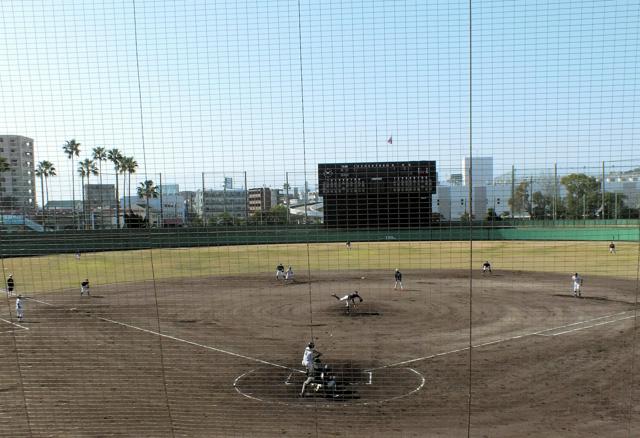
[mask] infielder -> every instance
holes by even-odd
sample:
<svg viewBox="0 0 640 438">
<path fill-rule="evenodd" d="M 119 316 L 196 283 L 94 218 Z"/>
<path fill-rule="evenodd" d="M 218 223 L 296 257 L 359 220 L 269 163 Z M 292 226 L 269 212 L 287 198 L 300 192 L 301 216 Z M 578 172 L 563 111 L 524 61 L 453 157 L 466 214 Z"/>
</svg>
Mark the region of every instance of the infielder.
<svg viewBox="0 0 640 438">
<path fill-rule="evenodd" d="M 87 296 L 90 296 L 90 290 L 89 281 L 90 280 L 86 279 L 81 283 L 81 296 L 83 296 L 86 292 Z"/>
<path fill-rule="evenodd" d="M 285 271 L 284 267 L 281 263 L 277 266 L 276 271 L 276 279 L 278 280 L 285 279 Z"/>
<path fill-rule="evenodd" d="M 609 245 L 609 253 L 614 254 L 616 254 L 616 251 L 614 242 L 612 241 Z"/>
<path fill-rule="evenodd" d="M 490 261 L 485 261 L 482 266 L 482 271 L 483 275 L 487 272 L 492 273 L 491 266 L 492 265 L 488 262 Z"/>
<path fill-rule="evenodd" d="M 294 275 L 293 271 L 291 266 L 289 266 L 287 271 L 286 272 L 285 277 L 285 281 L 293 281 Z"/>
<path fill-rule="evenodd" d="M 401 290 L 403 289 L 402 280 L 402 273 L 398 270 L 400 269 L 396 269 L 395 272 L 394 276 L 395 280 L 394 290 L 396 290 L 399 285 Z"/>
<path fill-rule="evenodd" d="M 359 303 L 363 302 L 363 298 L 359 295 L 358 291 L 354 291 L 353 293 L 348 294 L 341 297 L 335 294 L 332 294 L 332 296 L 340 301 L 346 301 L 345 305 L 347 310 L 347 313 L 350 313 L 352 307 L 355 307 L 355 300 L 358 299 Z"/>
<path fill-rule="evenodd" d="M 576 297 L 581 297 L 581 289 L 583 282 L 582 276 L 581 278 L 578 273 L 576 273 L 572 276 L 573 286 L 573 296 Z"/>
<path fill-rule="evenodd" d="M 15 282 L 12 276 L 12 274 L 10 274 L 7 279 L 6 284 L 6 288 L 8 296 L 10 296 L 14 295 Z"/>
<path fill-rule="evenodd" d="M 16 307 L 16 311 L 17 317 L 19 322 L 23 322 L 24 316 L 24 306 L 23 301 L 21 295 L 18 295 L 15 305 Z"/>
</svg>

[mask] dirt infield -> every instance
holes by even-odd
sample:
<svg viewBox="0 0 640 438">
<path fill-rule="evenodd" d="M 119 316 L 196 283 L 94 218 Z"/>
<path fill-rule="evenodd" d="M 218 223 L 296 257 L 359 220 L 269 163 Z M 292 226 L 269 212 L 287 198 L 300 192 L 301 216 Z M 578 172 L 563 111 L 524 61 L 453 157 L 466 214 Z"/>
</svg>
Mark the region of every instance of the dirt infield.
<svg viewBox="0 0 640 438">
<path fill-rule="evenodd" d="M 157 282 L 129 283 L 93 287 L 91 298 L 81 297 L 78 289 L 58 292 L 32 291 L 26 301 L 26 322 L 17 326 L 10 299 L 0 313 L 0 361 L 3 371 L 0 386 L 0 436 L 102 436 L 381 436 L 466 436 L 468 426 L 472 436 L 640 436 L 638 372 L 638 340 L 635 315 L 636 282 L 607 278 L 586 278 L 583 299 L 570 296 L 570 275 L 518 272 L 474 273 L 471 288 L 468 271 L 405 271 L 405 290 L 394 292 L 389 272 L 322 272 L 286 285 L 270 276 L 218 277 Z M 314 390 L 299 398 L 303 378 L 301 354 L 312 335 L 325 363 L 331 366 L 341 388 L 338 398 Z M 364 300 L 349 316 L 331 293 L 343 293 L 358 289 Z"/>
</svg>

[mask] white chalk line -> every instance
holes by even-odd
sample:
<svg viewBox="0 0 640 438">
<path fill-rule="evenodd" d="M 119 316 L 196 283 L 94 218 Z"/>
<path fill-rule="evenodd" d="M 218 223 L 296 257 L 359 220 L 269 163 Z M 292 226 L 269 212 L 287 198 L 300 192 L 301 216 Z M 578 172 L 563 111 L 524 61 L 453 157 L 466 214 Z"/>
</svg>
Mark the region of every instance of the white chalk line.
<svg viewBox="0 0 640 438">
<path fill-rule="evenodd" d="M 102 317 L 96 317 L 97 319 L 119 325 L 144 332 L 191 345 L 221 353 L 270 366 L 298 372 L 304 374 L 304 371 L 297 369 L 256 358 L 210 346 L 191 341 L 151 330 L 146 329 L 129 324 L 117 321 Z"/>
<path fill-rule="evenodd" d="M 0 318 L 0 321 L 2 321 L 9 324 L 25 330 L 29 330 L 29 328 L 13 322 Z"/>
<path fill-rule="evenodd" d="M 229 355 L 251 361 L 274 367 L 285 369 L 304 374 L 304 371 L 256 358 L 248 356 L 222 349 L 202 344 L 173 336 L 155 331 L 146 329 L 122 322 L 117 321 L 102 317 L 95 316 L 97 319 L 114 324 L 162 337 L 206 349 Z M 27 299 L 50 306 L 54 306 L 51 303 L 33 298 L 27 298 Z"/>
<path fill-rule="evenodd" d="M 421 390 L 426 385 L 426 378 L 418 371 L 412 368 L 407 367 L 406 369 L 418 376 L 421 382 L 412 390 L 404 394 L 386 399 L 366 402 L 343 402 L 342 406 L 351 405 L 356 405 L 365 406 L 386 403 L 411 396 Z M 317 407 L 319 403 L 309 404 L 303 404 L 264 399 L 256 396 L 251 393 L 243 391 L 239 387 L 239 383 L 241 379 L 250 374 L 255 372 L 258 369 L 252 369 L 238 376 L 234 381 L 233 385 L 238 394 L 250 399 L 261 402 L 290 406 L 292 405 L 308 407 Z M 326 407 L 335 406 L 338 402 L 334 400 L 332 403 L 325 403 L 322 405 Z M 290 373 L 284 383 L 286 385 L 292 385 L 293 383 L 289 382 L 291 375 Z M 372 378 L 373 371 L 364 371 L 370 375 L 370 380 Z M 370 381 L 367 385 L 372 384 L 372 379 Z"/>
<path fill-rule="evenodd" d="M 515 340 L 528 337 L 539 335 L 547 337 L 570 333 L 620 321 L 636 317 L 636 314 L 629 316 L 573 329 L 550 335 L 545 335 L 544 333 L 591 322 L 635 312 L 634 310 L 630 310 L 613 314 L 573 323 L 563 325 L 551 328 L 495 340 L 473 345 L 472 348 L 478 348 L 491 345 Z M 469 346 L 460 348 L 430 355 L 389 364 L 382 366 L 368 369 L 364 371 L 372 371 L 399 366 L 405 365 L 438 357 L 466 351 L 470 348 Z"/>
</svg>

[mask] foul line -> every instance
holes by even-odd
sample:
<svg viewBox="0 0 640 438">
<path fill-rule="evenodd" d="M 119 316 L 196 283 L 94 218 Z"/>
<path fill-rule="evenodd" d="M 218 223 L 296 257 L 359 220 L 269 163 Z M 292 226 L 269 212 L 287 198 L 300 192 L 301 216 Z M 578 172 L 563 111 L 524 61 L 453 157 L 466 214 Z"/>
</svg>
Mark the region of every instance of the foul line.
<svg viewBox="0 0 640 438">
<path fill-rule="evenodd" d="M 2 321 L 11 325 L 18 327 L 22 329 L 29 330 L 29 328 L 13 322 L 0 318 L 0 321 Z M 3 331 L 2 333 L 4 333 Z"/>
<path fill-rule="evenodd" d="M 183 339 L 151 330 L 146 329 L 129 324 L 102 317 L 95 316 L 97 319 L 114 324 L 148 333 L 176 341 L 225 354 L 270 366 L 284 369 L 304 374 L 304 371 L 256 358 L 210 346 Z M 33 298 L 25 297 L 27 299 L 50 306 L 55 306 L 48 302 Z"/>
<path fill-rule="evenodd" d="M 282 365 L 256 358 L 210 346 L 183 339 L 151 330 L 146 329 L 129 324 L 117 321 L 102 317 L 96 317 L 97 319 L 126 327 L 162 337 L 206 349 L 252 361 L 266 365 L 293 371 L 304 374 L 305 372 L 298 369 Z"/>
<path fill-rule="evenodd" d="M 499 339 L 479 344 L 473 345 L 472 348 L 478 348 L 486 346 L 510 341 L 532 336 L 541 335 L 546 337 L 559 335 L 595 327 L 620 321 L 631 318 L 636 318 L 635 314 L 630 316 L 609 321 L 602 322 L 588 326 L 573 329 L 550 335 L 544 335 L 544 333 L 578 325 L 626 314 L 635 311 L 631 310 L 587 320 L 563 325 L 548 329 L 541 330 L 534 332 Z M 469 350 L 469 346 L 461 348 L 403 361 L 390 364 L 365 370 L 366 371 L 372 371 L 399 366 L 447 355 L 461 352 Z"/>
</svg>

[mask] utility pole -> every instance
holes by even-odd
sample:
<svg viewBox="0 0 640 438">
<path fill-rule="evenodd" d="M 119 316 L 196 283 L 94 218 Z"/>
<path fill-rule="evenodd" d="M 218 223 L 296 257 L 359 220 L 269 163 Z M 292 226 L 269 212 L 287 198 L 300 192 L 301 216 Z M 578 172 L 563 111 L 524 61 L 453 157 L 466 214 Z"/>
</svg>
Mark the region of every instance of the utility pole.
<svg viewBox="0 0 640 438">
<path fill-rule="evenodd" d="M 163 218 L 163 192 L 162 177 L 162 173 L 159 173 L 159 186 L 160 206 L 160 216 L 159 227 L 162 228 L 164 223 Z"/>
<path fill-rule="evenodd" d="M 511 180 L 511 217 L 513 220 L 514 216 L 514 212 L 515 198 L 514 200 L 515 194 L 515 167 L 516 166 L 512 165 Z"/>
<path fill-rule="evenodd" d="M 554 186 L 553 207 L 553 216 L 554 226 L 557 219 L 557 206 L 558 188 L 557 167 L 557 163 L 558 162 L 554 163 Z"/>
<path fill-rule="evenodd" d="M 602 183 L 601 187 L 602 189 L 601 198 L 602 196 L 601 203 L 601 214 L 602 219 L 605 219 L 605 161 L 603 161 L 602 164 Z"/>
</svg>

